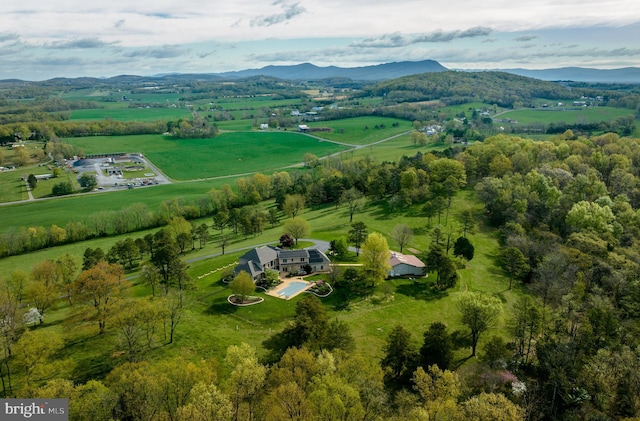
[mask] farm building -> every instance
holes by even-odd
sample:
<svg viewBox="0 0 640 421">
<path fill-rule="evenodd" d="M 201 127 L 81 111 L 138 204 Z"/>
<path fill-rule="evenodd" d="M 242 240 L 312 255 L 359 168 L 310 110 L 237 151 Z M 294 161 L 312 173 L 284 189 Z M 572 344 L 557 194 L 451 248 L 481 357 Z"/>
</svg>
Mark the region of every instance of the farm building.
<svg viewBox="0 0 640 421">
<path fill-rule="evenodd" d="M 390 264 L 391 268 L 388 273 L 388 277 L 405 276 L 409 275 L 412 276 L 424 276 L 425 268 L 425 264 L 415 256 L 411 255 L 405 255 L 395 251 L 390 251 Z"/>
</svg>

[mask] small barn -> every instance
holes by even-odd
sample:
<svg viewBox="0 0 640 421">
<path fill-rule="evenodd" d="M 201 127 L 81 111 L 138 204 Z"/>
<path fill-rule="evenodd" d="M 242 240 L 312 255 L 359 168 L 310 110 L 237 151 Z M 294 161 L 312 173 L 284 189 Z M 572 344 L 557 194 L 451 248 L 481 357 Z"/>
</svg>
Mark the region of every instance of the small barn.
<svg viewBox="0 0 640 421">
<path fill-rule="evenodd" d="M 406 255 L 392 250 L 390 253 L 390 261 L 389 261 L 391 268 L 388 273 L 389 277 L 408 276 L 424 276 L 425 272 L 425 264 L 414 255 Z"/>
</svg>

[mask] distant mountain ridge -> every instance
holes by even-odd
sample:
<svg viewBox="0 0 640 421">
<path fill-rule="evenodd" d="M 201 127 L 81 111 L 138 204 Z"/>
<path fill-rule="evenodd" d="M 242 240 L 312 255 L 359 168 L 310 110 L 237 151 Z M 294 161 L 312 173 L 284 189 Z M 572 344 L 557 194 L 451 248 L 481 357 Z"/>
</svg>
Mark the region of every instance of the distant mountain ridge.
<svg viewBox="0 0 640 421">
<path fill-rule="evenodd" d="M 341 79 L 365 82 L 379 82 L 419 74 L 441 72 L 450 70 L 433 60 L 395 62 L 350 68 L 334 66 L 323 67 L 308 63 L 293 65 L 271 65 L 260 68 L 218 73 L 167 73 L 148 76 L 122 75 L 106 78 L 83 77 L 73 78 L 55 78 L 35 83 L 47 85 L 62 85 L 76 83 L 97 84 L 156 83 L 161 82 L 170 83 L 190 81 L 212 81 L 249 78 L 262 76 L 288 80 L 304 80 Z M 546 81 L 567 81 L 597 83 L 640 83 L 640 67 L 631 67 L 607 70 L 578 67 L 565 67 L 563 68 L 532 70 L 520 68 L 506 69 L 489 69 L 485 71 L 498 71 Z M 31 83 L 15 79 L 0 80 L 0 84 L 21 83 Z M 482 70 L 472 70 L 458 69 L 467 72 L 479 72 Z"/>
<path fill-rule="evenodd" d="M 394 79 L 415 74 L 446 71 L 447 69 L 435 60 L 424 60 L 415 62 L 406 61 L 359 67 L 345 68 L 335 66 L 321 67 L 308 63 L 285 66 L 268 66 L 258 69 L 250 69 L 239 71 L 221 73 L 217 75 L 228 78 L 241 78 L 261 75 L 274 77 L 282 79 L 301 80 L 299 79 L 314 80 L 332 78 L 348 78 L 353 80 L 370 81 Z"/>
<path fill-rule="evenodd" d="M 614 69 L 600 69 L 577 67 L 565 67 L 561 68 L 533 70 L 519 68 L 513 69 L 501 69 L 505 72 L 547 81 L 567 81 L 601 83 L 640 83 L 640 68 L 634 67 L 630 67 Z"/>
</svg>

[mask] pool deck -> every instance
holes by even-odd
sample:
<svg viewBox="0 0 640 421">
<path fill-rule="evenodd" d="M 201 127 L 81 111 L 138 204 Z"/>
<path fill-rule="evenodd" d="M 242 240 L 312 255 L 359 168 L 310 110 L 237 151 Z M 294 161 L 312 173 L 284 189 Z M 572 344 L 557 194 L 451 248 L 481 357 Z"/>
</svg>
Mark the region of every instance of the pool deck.
<svg viewBox="0 0 640 421">
<path fill-rule="evenodd" d="M 282 283 L 276 287 L 266 292 L 266 294 L 274 297 L 283 299 L 288 300 L 302 293 L 315 284 L 305 280 L 301 277 L 293 277 L 291 278 L 281 278 Z M 308 284 L 307 287 L 303 288 L 295 293 L 287 296 L 281 294 L 279 293 L 293 282 L 303 282 Z"/>
</svg>

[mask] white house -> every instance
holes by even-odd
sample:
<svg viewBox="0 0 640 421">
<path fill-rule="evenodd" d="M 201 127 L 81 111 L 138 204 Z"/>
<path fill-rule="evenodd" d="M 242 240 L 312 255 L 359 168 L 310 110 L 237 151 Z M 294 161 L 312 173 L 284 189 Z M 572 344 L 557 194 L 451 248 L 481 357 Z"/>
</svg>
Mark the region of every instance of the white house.
<svg viewBox="0 0 640 421">
<path fill-rule="evenodd" d="M 425 264 L 415 256 L 411 255 L 406 255 L 392 250 L 390 253 L 390 261 L 389 261 L 391 268 L 388 273 L 388 277 L 407 276 L 424 276 L 425 268 Z"/>
</svg>

